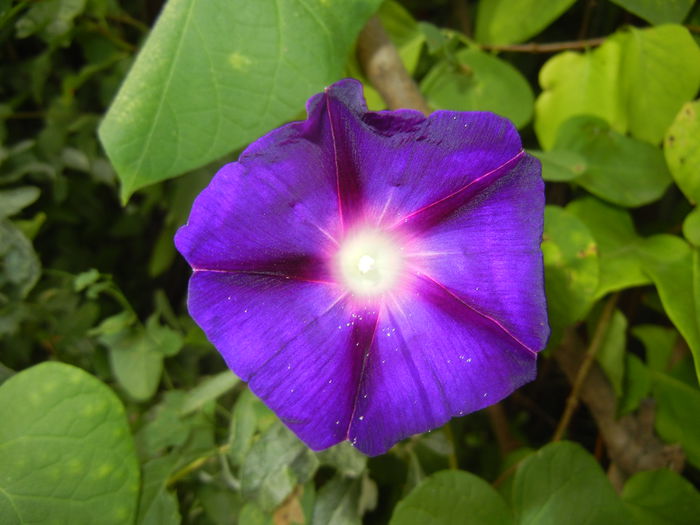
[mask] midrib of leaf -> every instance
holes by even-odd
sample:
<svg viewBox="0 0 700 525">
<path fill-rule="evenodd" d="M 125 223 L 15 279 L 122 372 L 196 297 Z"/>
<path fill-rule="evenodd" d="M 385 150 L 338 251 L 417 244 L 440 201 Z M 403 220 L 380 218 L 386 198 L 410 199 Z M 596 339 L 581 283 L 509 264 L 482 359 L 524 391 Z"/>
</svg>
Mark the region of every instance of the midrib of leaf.
<svg viewBox="0 0 700 525">
<path fill-rule="evenodd" d="M 175 65 L 179 59 L 184 39 L 189 29 L 191 17 L 195 0 L 189 0 L 188 6 L 182 30 L 179 35 L 175 52 L 171 61 L 168 67 L 168 72 L 163 87 L 163 95 L 158 98 L 156 113 L 154 117 L 149 124 L 147 136 L 136 166 L 129 174 L 129 186 L 133 187 L 134 180 L 136 176 L 141 170 L 144 161 L 149 151 L 150 146 L 154 134 L 154 130 L 159 120 L 167 95 L 170 90 L 170 86 L 175 68 Z"/>
</svg>

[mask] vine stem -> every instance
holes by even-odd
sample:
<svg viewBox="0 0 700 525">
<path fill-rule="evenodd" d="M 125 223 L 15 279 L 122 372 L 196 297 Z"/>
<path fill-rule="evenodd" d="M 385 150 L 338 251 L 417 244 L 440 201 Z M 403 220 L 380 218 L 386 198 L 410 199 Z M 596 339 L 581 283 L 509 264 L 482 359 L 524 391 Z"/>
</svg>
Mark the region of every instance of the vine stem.
<svg viewBox="0 0 700 525">
<path fill-rule="evenodd" d="M 210 459 L 218 455 L 227 453 L 230 447 L 230 444 L 224 444 L 211 451 L 205 455 L 197 458 L 170 476 L 166 482 L 166 487 L 169 487 L 176 483 L 180 480 L 201 467 Z"/>
<path fill-rule="evenodd" d="M 604 306 L 596 327 L 594 334 L 577 374 L 568 398 L 567 398 L 565 410 L 560 420 L 552 438 L 552 442 L 561 441 L 578 406 L 583 385 L 594 362 L 597 354 L 606 336 L 619 295 L 615 292 L 608 300 Z"/>
<path fill-rule="evenodd" d="M 479 45 L 480 49 L 491 51 L 500 51 L 539 54 L 553 53 L 568 50 L 580 50 L 601 45 L 608 37 L 597 37 L 588 39 L 562 42 L 542 43 L 509 44 L 505 45 L 493 44 L 494 45 L 484 44 Z"/>
</svg>

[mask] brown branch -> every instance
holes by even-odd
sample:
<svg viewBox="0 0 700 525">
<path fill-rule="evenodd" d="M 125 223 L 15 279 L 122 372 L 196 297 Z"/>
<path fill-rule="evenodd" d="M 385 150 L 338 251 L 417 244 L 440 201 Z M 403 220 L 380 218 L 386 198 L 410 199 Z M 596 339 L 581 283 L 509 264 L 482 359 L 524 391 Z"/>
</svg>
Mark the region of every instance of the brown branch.
<svg viewBox="0 0 700 525">
<path fill-rule="evenodd" d="M 685 457 L 681 448 L 677 445 L 665 445 L 653 431 L 654 412 L 652 402 L 644 403 L 636 413 L 626 415 L 618 419 L 616 413 L 617 399 L 611 384 L 598 364 L 593 362 L 585 379 L 580 386 L 580 398 L 586 404 L 600 431 L 607 447 L 608 456 L 614 465 L 615 481 L 619 488 L 626 478 L 639 471 L 663 468 L 679 471 L 683 468 Z M 581 344 L 573 328 L 568 328 L 563 342 L 554 352 L 555 359 L 571 383 L 575 382 L 584 359 Z"/>
<path fill-rule="evenodd" d="M 493 432 L 496 438 L 501 456 L 504 457 L 520 447 L 521 445 L 515 436 L 511 432 L 507 415 L 504 409 L 503 404 L 499 402 L 486 408 L 485 410 L 488 417 Z"/>
<path fill-rule="evenodd" d="M 402 63 L 397 50 L 389 38 L 379 19 L 375 16 L 370 19 L 360 34 L 358 42 L 358 58 L 367 77 L 380 94 L 390 109 L 396 109 L 405 108 L 418 110 L 427 115 L 430 111 L 426 102 L 412 78 L 408 73 Z"/>
<path fill-rule="evenodd" d="M 529 53 L 554 53 L 566 50 L 579 50 L 599 46 L 605 41 L 607 37 L 598 37 L 589 39 L 563 42 L 541 43 L 511 44 L 502 45 L 496 44 L 491 45 L 487 44 L 481 44 L 480 48 L 484 50 Z"/>
<path fill-rule="evenodd" d="M 606 336 L 619 295 L 615 293 L 606 303 L 600 316 L 592 339 L 589 347 L 582 361 L 572 385 L 572 389 L 566 403 L 565 410 L 560 420 L 552 439 L 555 442 L 562 439 L 567 429 L 571 419 L 578 405 L 582 387 L 592 366 L 595 362 L 595 358 Z"/>
<path fill-rule="evenodd" d="M 583 50 L 599 46 L 605 42 L 608 37 L 598 37 L 594 38 L 571 41 L 544 43 L 539 43 L 533 42 L 521 44 L 478 44 L 481 49 L 487 51 L 510 52 L 522 53 L 545 54 L 569 50 Z M 694 25 L 691 24 L 683 26 L 691 32 L 700 33 L 700 25 Z"/>
</svg>

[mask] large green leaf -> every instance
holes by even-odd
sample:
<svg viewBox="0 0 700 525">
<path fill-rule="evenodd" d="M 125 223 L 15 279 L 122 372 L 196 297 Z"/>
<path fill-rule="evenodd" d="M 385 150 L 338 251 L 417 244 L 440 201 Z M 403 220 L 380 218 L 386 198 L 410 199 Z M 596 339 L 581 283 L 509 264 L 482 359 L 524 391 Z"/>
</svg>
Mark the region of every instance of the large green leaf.
<svg viewBox="0 0 700 525">
<path fill-rule="evenodd" d="M 117 524 L 132 523 L 136 510 L 139 481 L 138 464 L 123 407 L 115 395 L 100 381 L 78 368 L 58 363 L 43 363 L 13 376 L 0 387 L 0 516 L 0 523 L 7 525 L 26 523 L 84 523 Z"/>
<path fill-rule="evenodd" d="M 545 446 L 541 450 L 525 459 L 517 470 L 512 488 L 511 499 L 516 516 L 516 521 L 521 525 L 558 525 L 565 523 L 569 525 L 629 523 L 629 515 L 595 459 L 579 445 L 567 442 L 559 442 Z"/>
<path fill-rule="evenodd" d="M 598 288 L 596 292 L 596 298 L 600 298 L 610 292 L 630 287 L 650 284 L 650 278 L 644 271 L 638 248 L 640 240 L 636 233 L 631 216 L 627 211 L 592 197 L 575 200 L 565 208 L 584 222 L 592 234 L 597 244 L 600 269 L 600 276 Z"/>
<path fill-rule="evenodd" d="M 695 0 L 610 0 L 613 2 L 653 24 L 674 23 L 681 23 L 685 18 L 693 4 Z"/>
<path fill-rule="evenodd" d="M 640 472 L 631 477 L 625 484 L 621 496 L 637 525 L 689 525 L 695 523 L 700 515 L 700 493 L 691 483 L 677 473 L 666 469 Z"/>
<path fill-rule="evenodd" d="M 542 247 L 545 269 L 545 279 L 550 325 L 553 331 L 549 342 L 556 343 L 561 334 L 561 330 L 568 325 L 583 318 L 592 305 L 598 284 L 598 259 L 595 241 L 588 229 L 577 217 L 561 208 L 554 206 L 547 206 L 545 213 L 545 223 Z"/>
<path fill-rule="evenodd" d="M 510 44 L 524 41 L 540 32 L 556 19 L 573 4 L 576 0 L 482 0 L 478 5 L 476 24 L 476 40 L 481 43 L 492 44 Z"/>
<path fill-rule="evenodd" d="M 689 200 L 694 203 L 700 203 L 700 100 L 685 105 L 678 114 L 666 134 L 664 142 L 664 151 L 667 163 L 671 173 L 677 184 Z"/>
<path fill-rule="evenodd" d="M 635 207 L 650 203 L 660 198 L 671 182 L 671 177 L 666 166 L 662 152 L 657 148 L 649 144 L 623 135 L 611 129 L 607 122 L 600 118 L 589 116 L 578 116 L 570 119 L 560 127 L 555 146 L 556 150 L 572 151 L 580 154 L 586 161 L 585 172 L 575 181 L 598 197 L 621 206 Z"/>
<path fill-rule="evenodd" d="M 659 143 L 682 105 L 694 96 L 700 87 L 700 50 L 686 28 L 678 25 L 666 25 L 642 30 L 633 28 L 625 36 L 625 42 L 620 74 L 629 130 L 634 137 L 656 144 Z"/>
<path fill-rule="evenodd" d="M 473 49 L 464 49 L 455 54 L 459 67 L 442 60 L 426 75 L 420 86 L 428 99 L 429 104 L 434 108 L 464 111 L 491 111 L 502 115 L 513 121 L 516 126 L 521 127 L 529 121 L 532 115 L 534 96 L 528 83 L 519 71 L 506 62 L 486 53 Z"/>
<path fill-rule="evenodd" d="M 693 355 L 697 377 L 700 382 L 700 249 L 692 248 L 681 238 L 669 235 L 657 235 L 646 240 L 643 246 L 644 268 L 656 286 L 666 313 L 688 344 Z"/>
<path fill-rule="evenodd" d="M 559 126 L 573 116 L 585 114 L 598 116 L 606 120 L 614 129 L 623 132 L 627 129 L 627 123 L 620 91 L 618 74 L 622 55 L 622 39 L 618 36 L 606 40 L 598 49 L 584 53 L 568 52 L 557 54 L 545 63 L 539 74 L 539 81 L 542 91 L 535 103 L 535 118 L 534 127 L 542 148 L 546 150 L 553 148 Z"/>
<path fill-rule="evenodd" d="M 273 127 L 298 115 L 306 99 L 340 76 L 353 42 L 366 20 L 380 4 L 380 0 L 341 2 L 322 0 L 169 0 L 100 127 L 100 138 L 122 182 L 122 197 L 125 201 L 134 191 L 146 185 L 175 176 L 202 165 L 248 143 Z"/>
<path fill-rule="evenodd" d="M 476 475 L 462 471 L 444 471 L 434 474 L 422 482 L 397 504 L 389 525 L 448 525 L 460 523 L 467 523 L 475 525 L 507 525 L 513 522 L 512 514 L 505 501 L 499 493 L 485 481 Z"/>
</svg>

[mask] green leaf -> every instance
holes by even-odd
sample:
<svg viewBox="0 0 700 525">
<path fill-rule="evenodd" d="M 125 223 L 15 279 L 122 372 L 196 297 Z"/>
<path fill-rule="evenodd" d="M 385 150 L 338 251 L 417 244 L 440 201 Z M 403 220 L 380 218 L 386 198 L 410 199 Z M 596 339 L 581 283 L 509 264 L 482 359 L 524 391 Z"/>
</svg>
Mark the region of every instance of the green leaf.
<svg viewBox="0 0 700 525">
<path fill-rule="evenodd" d="M 27 296 L 38 280 L 41 272 L 40 263 L 31 243 L 26 237 L 13 223 L 6 219 L 0 219 L 0 270 L 0 298 L 21 299 Z"/>
<path fill-rule="evenodd" d="M 330 466 L 334 468 L 342 475 L 346 477 L 355 478 L 359 477 L 365 470 L 367 465 L 367 456 L 355 449 L 349 442 L 345 441 L 316 454 L 321 464 Z"/>
<path fill-rule="evenodd" d="M 628 353 L 625 356 L 625 371 L 623 389 L 623 394 L 619 402 L 619 412 L 621 416 L 632 412 L 638 409 L 642 401 L 648 397 L 651 389 L 651 375 L 649 370 L 645 364 L 634 354 Z"/>
<path fill-rule="evenodd" d="M 163 400 L 157 405 L 151 408 L 143 419 L 144 423 L 136 434 L 137 446 L 142 457 L 155 457 L 168 447 L 183 445 L 191 430 L 191 420 L 180 415 L 185 396 L 184 392 L 177 390 L 171 390 L 164 393 Z"/>
<path fill-rule="evenodd" d="M 672 181 L 661 151 L 654 146 L 617 133 L 602 119 L 589 116 L 576 116 L 567 121 L 560 127 L 554 149 L 577 152 L 586 160 L 586 169 L 576 182 L 598 197 L 621 206 L 635 207 L 650 203 L 660 198 Z"/>
<path fill-rule="evenodd" d="M 562 329 L 570 324 L 583 318 L 593 303 L 594 295 L 598 285 L 598 260 L 595 241 L 584 224 L 572 214 L 557 206 L 547 206 L 545 210 L 545 226 L 542 247 L 545 269 L 545 280 L 552 333 L 551 342 L 556 343 Z"/>
<path fill-rule="evenodd" d="M 600 117 L 610 123 L 613 129 L 624 133 L 627 127 L 627 120 L 622 101 L 619 84 L 619 70 L 622 53 L 621 37 L 617 36 L 608 39 L 597 49 L 583 53 L 567 51 L 556 55 L 547 61 L 540 71 L 539 80 L 542 92 L 535 102 L 535 118 L 534 127 L 539 141 L 543 149 L 548 150 L 553 147 L 559 126 L 574 116 L 586 114 Z"/>
<path fill-rule="evenodd" d="M 664 152 L 667 163 L 674 180 L 681 190 L 692 203 L 700 203 L 700 149 L 698 145 L 700 141 L 700 100 L 684 105 L 667 131 L 664 142 Z"/>
<path fill-rule="evenodd" d="M 605 523 L 630 523 L 627 512 L 595 459 L 578 444 L 567 442 L 560 442 L 547 445 L 534 454 L 526 458 L 517 470 L 512 489 L 511 500 L 518 525 L 558 525 L 564 523 L 569 525 Z"/>
<path fill-rule="evenodd" d="M 681 238 L 669 235 L 657 235 L 647 240 L 644 246 L 644 268 L 656 286 L 666 313 L 688 344 L 694 359 L 696 374 L 700 382 L 700 249 L 692 248 Z"/>
<path fill-rule="evenodd" d="M 700 418 L 698 418 L 698 407 L 700 407 L 700 391 L 666 374 L 653 372 L 653 393 L 657 403 L 655 426 L 657 433 L 666 441 L 670 443 L 680 443 L 685 451 L 688 461 L 696 467 L 700 467 Z"/>
<path fill-rule="evenodd" d="M 177 455 L 168 455 L 151 460 L 143 465 L 143 480 L 139 502 L 137 524 L 144 525 L 179 524 L 181 520 L 176 495 L 166 489 L 167 480 L 177 465 Z"/>
<path fill-rule="evenodd" d="M 191 390 L 185 397 L 180 413 L 186 415 L 199 409 L 206 403 L 219 397 L 233 388 L 241 381 L 229 369 L 214 376 L 204 378 L 201 383 Z"/>
<path fill-rule="evenodd" d="M 156 350 L 164 356 L 170 357 L 177 354 L 185 343 L 180 333 L 164 325 L 160 324 L 158 320 L 159 314 L 152 314 L 146 322 L 146 334 Z"/>
<path fill-rule="evenodd" d="M 31 204 L 37 200 L 40 194 L 40 190 L 36 187 L 32 186 L 24 186 L 0 191 L 0 219 L 12 216 Z"/>
<path fill-rule="evenodd" d="M 583 53 L 566 52 L 553 56 L 540 71 L 540 84 L 543 90 L 535 104 L 535 131 L 544 150 L 552 149 L 559 127 L 571 117 L 579 115 L 590 115 L 599 117 L 620 133 L 630 132 L 635 137 L 655 144 L 659 142 L 682 104 L 694 96 L 700 86 L 700 51 L 686 29 L 680 26 L 662 26 L 643 30 L 633 29 L 618 32 L 608 39 L 596 50 Z M 667 79 L 678 79 L 671 83 Z"/>
<path fill-rule="evenodd" d="M 241 393 L 236 402 L 231 419 L 229 433 L 229 448 L 228 455 L 234 465 L 238 466 L 242 464 L 252 444 L 254 435 L 258 425 L 258 412 L 255 407 L 263 404 L 247 389 Z"/>
<path fill-rule="evenodd" d="M 677 473 L 666 469 L 640 472 L 634 475 L 625 483 L 621 496 L 631 514 L 634 518 L 634 523 L 641 525 L 691 525 L 696 522 L 700 513 L 700 494 L 691 483 Z"/>
<path fill-rule="evenodd" d="M 666 23 L 680 23 L 684 20 L 693 4 L 695 0 L 610 0 L 613 2 L 649 22 L 656 25 Z"/>
<path fill-rule="evenodd" d="M 598 362 L 601 366 L 613 387 L 618 399 L 623 395 L 623 385 L 625 373 L 625 360 L 627 320 L 625 316 L 620 310 L 616 309 L 613 313 L 607 330 L 605 334 L 600 348 L 596 356 Z"/>
<path fill-rule="evenodd" d="M 637 325 L 631 329 L 632 335 L 641 341 L 646 351 L 646 363 L 651 370 L 659 372 L 668 372 L 674 345 L 675 345 L 678 338 L 678 333 L 674 329 L 662 326 L 654 325 Z"/>
<path fill-rule="evenodd" d="M 519 71 L 508 63 L 488 54 L 475 49 L 463 49 L 455 54 L 456 65 L 443 60 L 430 70 L 421 83 L 421 89 L 427 98 L 430 105 L 436 109 L 445 109 L 463 111 L 489 111 L 508 117 L 517 127 L 522 127 L 531 119 L 533 107 L 534 96 L 528 83 Z"/>
<path fill-rule="evenodd" d="M 476 475 L 463 471 L 443 471 L 432 475 L 423 481 L 395 506 L 390 525 L 449 525 L 467 522 L 474 525 L 505 525 L 513 523 L 512 513 L 501 495 L 488 483 Z"/>
<path fill-rule="evenodd" d="M 584 173 L 587 168 L 586 159 L 581 155 L 575 152 L 554 150 L 548 151 L 531 150 L 528 152 L 540 159 L 542 166 L 542 175 L 544 180 L 554 182 L 561 182 L 574 180 Z"/>
<path fill-rule="evenodd" d="M 169 0 L 98 130 L 100 139 L 121 180 L 123 202 L 139 188 L 186 172 L 243 146 L 272 128 L 299 115 L 306 99 L 340 76 L 354 40 L 364 23 L 380 4 L 380 0 L 360 0 L 352 2 L 330 2 L 326 0 L 263 0 L 252 2 L 241 0 Z"/>
<path fill-rule="evenodd" d="M 667 25 L 641 30 L 632 27 L 626 37 L 620 74 L 629 130 L 634 137 L 655 144 L 659 143 L 683 104 L 692 98 L 700 87 L 700 50 L 686 28 L 678 25 Z M 696 153 L 696 158 L 700 158 L 700 153 Z"/>
<path fill-rule="evenodd" d="M 254 444 L 245 458 L 241 470 L 241 490 L 245 498 L 254 500 L 262 510 L 273 510 L 291 493 L 297 483 L 304 483 L 312 477 L 318 466 L 318 460 L 313 452 L 308 449 L 294 434 L 279 422 L 275 422 Z"/>
<path fill-rule="evenodd" d="M 597 299 L 602 297 L 610 292 L 641 285 L 649 284 L 651 280 L 644 271 L 638 248 L 642 240 L 637 236 L 631 216 L 626 210 L 611 205 L 592 197 L 586 197 L 572 202 L 565 209 L 580 219 L 588 228 L 592 234 L 597 244 L 600 268 L 600 276 L 598 288 L 595 295 Z"/>
<path fill-rule="evenodd" d="M 318 490 L 311 525 L 361 525 L 361 520 L 359 509 L 359 503 L 361 492 L 361 481 L 335 476 Z"/>
<path fill-rule="evenodd" d="M 111 349 L 109 353 L 110 362 L 113 372 L 119 383 L 131 398 L 137 401 L 144 401 L 149 399 L 155 394 L 162 374 L 163 366 L 163 355 L 154 347 L 153 342 L 141 329 L 118 334 L 111 338 L 103 336 L 99 340 Z"/>
<path fill-rule="evenodd" d="M 34 5 L 16 23 L 17 38 L 24 38 L 37 34 L 49 44 L 60 44 L 65 42 L 68 33 L 72 30 L 74 19 L 84 11 L 87 0 L 45 0 Z"/>
<path fill-rule="evenodd" d="M 683 223 L 683 233 L 685 237 L 690 243 L 696 247 L 700 247 L 700 207 L 695 207 L 686 217 Z"/>
<path fill-rule="evenodd" d="M 488 44 L 509 44 L 522 42 L 539 33 L 575 3 L 575 0 L 482 0 L 478 5 L 478 9 L 476 21 L 476 40 L 481 43 Z"/>
<path fill-rule="evenodd" d="M 123 407 L 112 391 L 94 377 L 75 367 L 57 363 L 42 363 L 15 375 L 0 386 L 0 508 L 0 523 L 9 525 L 23 523 L 132 523 L 136 510 L 139 481 L 139 469 Z"/>
</svg>

